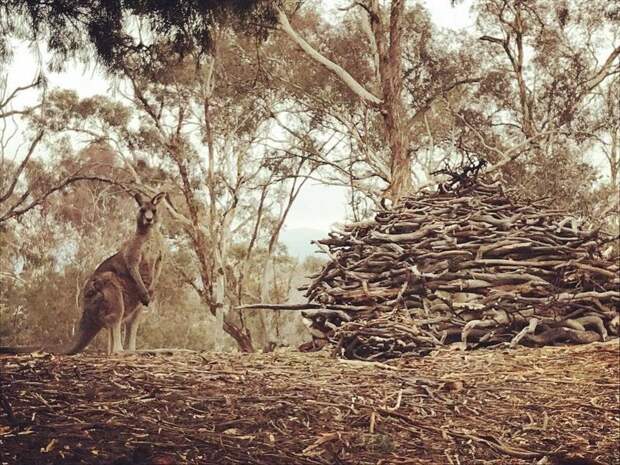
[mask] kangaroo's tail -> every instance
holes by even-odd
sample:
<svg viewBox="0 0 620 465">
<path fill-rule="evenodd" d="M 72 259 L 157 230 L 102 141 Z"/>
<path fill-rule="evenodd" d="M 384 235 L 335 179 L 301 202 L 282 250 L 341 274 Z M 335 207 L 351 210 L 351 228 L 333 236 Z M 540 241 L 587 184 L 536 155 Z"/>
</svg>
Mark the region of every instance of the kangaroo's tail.
<svg viewBox="0 0 620 465">
<path fill-rule="evenodd" d="M 84 312 L 80 321 L 77 333 L 74 337 L 72 341 L 67 344 L 64 349 L 59 352 L 66 355 L 73 355 L 83 351 L 103 327 L 101 323 L 97 322 L 90 316 L 88 312 Z"/>
<path fill-rule="evenodd" d="M 16 347 L 0 346 L 0 354 L 25 354 L 40 351 L 63 355 L 73 355 L 83 351 L 103 327 L 86 313 L 82 315 L 77 333 L 70 342 L 64 345 L 52 347 L 47 347 L 42 345 L 36 346 L 22 346 Z"/>
<path fill-rule="evenodd" d="M 77 333 L 70 342 L 64 345 L 51 347 L 47 346 L 34 346 L 12 347 L 0 346 L 0 354 L 21 354 L 39 351 L 65 355 L 73 355 L 83 351 L 105 325 L 110 324 L 109 308 L 122 308 L 122 291 L 118 282 L 112 273 L 106 272 L 91 277 L 84 287 L 84 306 Z M 120 304 L 111 298 L 111 291 L 117 299 L 120 299 Z M 116 303 L 111 305 L 111 299 Z M 114 317 L 114 313 L 110 316 Z"/>
<path fill-rule="evenodd" d="M 11 355 L 26 354 L 36 352 L 45 352 L 62 355 L 74 355 L 84 350 L 101 329 L 101 327 L 95 327 L 90 326 L 86 327 L 80 327 L 80 328 L 74 338 L 67 344 L 63 346 L 50 347 L 40 346 L 20 346 L 16 347 L 4 346 L 0 346 L 0 354 L 13 354 Z"/>
<path fill-rule="evenodd" d="M 13 355 L 30 353 L 45 350 L 40 346 L 22 346 L 16 347 L 4 346 L 0 346 L 0 354 L 13 354 Z"/>
</svg>

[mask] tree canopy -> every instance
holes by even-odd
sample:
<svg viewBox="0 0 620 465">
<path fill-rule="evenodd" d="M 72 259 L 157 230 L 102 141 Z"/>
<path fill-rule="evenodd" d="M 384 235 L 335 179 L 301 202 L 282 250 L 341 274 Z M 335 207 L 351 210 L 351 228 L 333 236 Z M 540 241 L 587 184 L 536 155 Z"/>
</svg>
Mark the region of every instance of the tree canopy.
<svg viewBox="0 0 620 465">
<path fill-rule="evenodd" d="M 263 37 L 267 27 L 275 22 L 274 2 L 263 0 L 155 0 L 64 0 L 51 2 L 42 0 L 0 0 L 0 58 L 10 56 L 7 40 L 10 33 L 29 40 L 45 39 L 49 50 L 55 53 L 58 65 L 67 57 L 87 51 L 91 45 L 103 63 L 113 70 L 119 70 L 123 57 L 129 52 L 137 52 L 148 64 L 156 37 L 158 43 L 166 43 L 181 55 L 191 51 L 207 52 L 211 48 L 213 30 L 222 24 L 232 27 L 242 26 L 245 32 Z"/>
</svg>

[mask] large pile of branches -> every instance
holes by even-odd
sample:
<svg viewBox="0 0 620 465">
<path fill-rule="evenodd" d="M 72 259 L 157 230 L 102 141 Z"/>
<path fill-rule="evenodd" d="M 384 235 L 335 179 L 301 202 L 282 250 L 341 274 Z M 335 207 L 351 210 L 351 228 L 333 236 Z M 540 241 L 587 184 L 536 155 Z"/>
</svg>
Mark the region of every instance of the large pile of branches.
<svg viewBox="0 0 620 465">
<path fill-rule="evenodd" d="M 367 360 L 399 357 L 405 354 L 425 354 L 438 347 L 451 344 L 466 348 L 484 346 L 547 345 L 560 342 L 583 343 L 603 340 L 618 334 L 620 297 L 619 265 L 615 260 L 604 256 L 614 239 L 595 229 L 587 229 L 573 216 L 535 201 L 519 201 L 507 194 L 500 183 L 486 183 L 475 173 L 453 174 L 452 180 L 435 192 L 406 197 L 392 208 L 378 212 L 373 219 L 345 226 L 344 231 L 330 233 L 330 237 L 317 242 L 331 259 L 306 290 L 306 295 L 315 310 L 303 313 L 311 320 L 315 335 L 314 348 L 321 339 L 336 343 L 340 356 Z"/>
<path fill-rule="evenodd" d="M 31 465 L 197 465 L 201 464 L 248 465 L 408 464 L 553 465 L 565 464 L 620 465 L 617 431 L 618 427 L 619 352 L 617 344 L 610 342 L 580 346 L 494 351 L 480 350 L 467 355 L 445 349 L 433 357 L 403 358 L 383 363 L 335 359 L 326 353 L 279 352 L 267 354 L 242 354 L 177 352 L 172 356 L 117 355 L 110 357 L 87 355 L 57 357 L 43 354 L 14 357 L 0 356 L 0 463 Z"/>
</svg>

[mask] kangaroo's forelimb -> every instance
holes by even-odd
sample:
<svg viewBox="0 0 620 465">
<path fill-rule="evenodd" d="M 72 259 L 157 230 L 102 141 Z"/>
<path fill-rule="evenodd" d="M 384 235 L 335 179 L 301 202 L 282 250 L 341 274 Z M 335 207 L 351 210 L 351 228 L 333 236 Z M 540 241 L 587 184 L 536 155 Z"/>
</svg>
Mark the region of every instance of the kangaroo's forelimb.
<svg viewBox="0 0 620 465">
<path fill-rule="evenodd" d="M 141 254 L 141 246 L 138 242 L 143 239 L 140 237 L 135 237 L 128 245 L 123 254 L 128 272 L 138 288 L 140 302 L 147 307 L 150 302 L 150 294 L 144 282 L 140 272 Z"/>
</svg>

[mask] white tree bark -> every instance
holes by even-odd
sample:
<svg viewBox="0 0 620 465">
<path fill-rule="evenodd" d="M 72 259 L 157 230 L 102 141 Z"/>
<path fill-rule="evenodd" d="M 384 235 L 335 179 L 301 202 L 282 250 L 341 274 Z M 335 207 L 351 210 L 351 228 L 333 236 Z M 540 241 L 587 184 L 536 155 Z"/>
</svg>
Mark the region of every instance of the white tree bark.
<svg viewBox="0 0 620 465">
<path fill-rule="evenodd" d="M 316 50 L 292 28 L 286 15 L 282 10 L 278 9 L 278 20 L 282 29 L 308 56 L 331 71 L 357 95 L 364 100 L 370 103 L 377 105 L 381 104 L 382 100 L 368 91 L 359 83 L 345 70 L 340 66 L 323 56 Z"/>
</svg>

